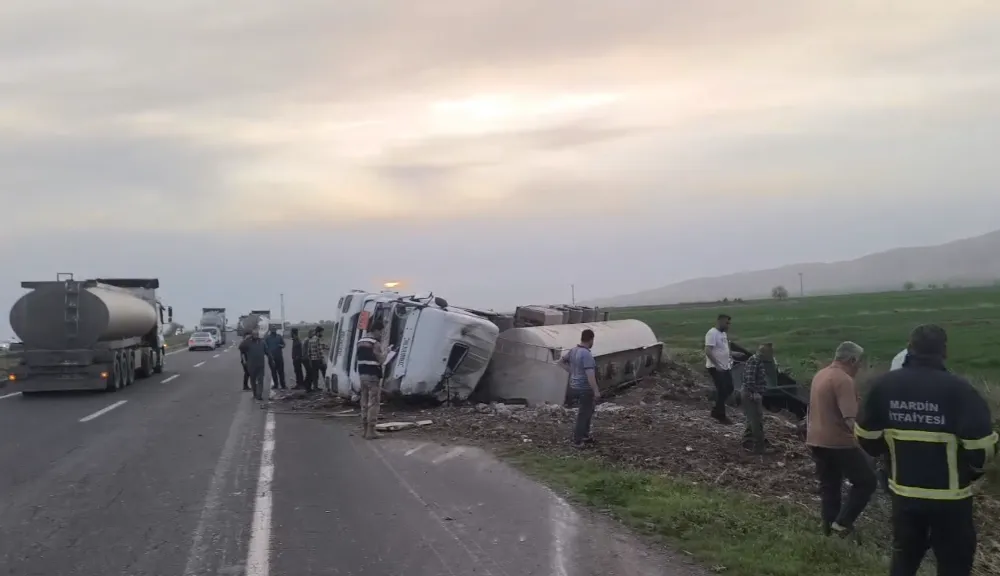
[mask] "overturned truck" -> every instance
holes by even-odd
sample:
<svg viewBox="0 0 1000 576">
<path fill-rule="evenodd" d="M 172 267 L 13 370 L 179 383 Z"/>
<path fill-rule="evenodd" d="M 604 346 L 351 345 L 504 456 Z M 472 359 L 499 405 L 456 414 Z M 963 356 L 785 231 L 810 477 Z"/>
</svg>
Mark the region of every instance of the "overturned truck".
<svg viewBox="0 0 1000 576">
<path fill-rule="evenodd" d="M 328 360 L 327 390 L 346 398 L 356 398 L 361 390 L 356 358 L 357 342 L 376 320 L 383 326 L 382 345 L 388 352 L 383 368 L 383 390 L 390 396 L 431 398 L 438 401 L 499 399 L 521 403 L 564 402 L 568 391 L 568 373 L 557 365 L 563 351 L 578 344 L 582 330 L 589 328 L 597 334 L 594 351 L 598 364 L 598 384 L 604 391 L 636 381 L 651 372 L 662 359 L 663 347 L 648 326 L 636 320 L 579 323 L 580 319 L 596 320 L 599 311 L 582 307 L 522 307 L 512 315 L 454 307 L 435 295 L 403 296 L 394 291 L 373 292 L 355 290 L 339 298 Z"/>
</svg>

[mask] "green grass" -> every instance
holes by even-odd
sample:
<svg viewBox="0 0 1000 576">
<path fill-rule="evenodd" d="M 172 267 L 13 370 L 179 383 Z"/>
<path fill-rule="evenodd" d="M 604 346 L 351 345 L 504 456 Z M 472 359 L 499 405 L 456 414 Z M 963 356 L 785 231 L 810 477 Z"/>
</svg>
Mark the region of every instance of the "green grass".
<svg viewBox="0 0 1000 576">
<path fill-rule="evenodd" d="M 557 458 L 530 452 L 521 452 L 509 457 L 527 472 L 569 493 L 571 498 L 587 505 L 607 511 L 637 531 L 660 537 L 715 571 L 738 576 L 797 576 L 805 574 L 816 576 L 881 576 L 887 572 L 888 558 L 883 551 L 871 545 L 858 546 L 838 539 L 823 537 L 818 528 L 818 520 L 792 504 L 765 501 L 737 493 L 700 487 L 691 483 L 647 473 L 616 469 L 592 460 L 576 457 Z"/>
<path fill-rule="evenodd" d="M 884 366 L 905 346 L 909 331 L 921 323 L 937 323 L 949 333 L 949 367 L 974 379 L 1000 380 L 1000 289 L 999 288 L 956 289 L 798 298 L 781 301 L 750 301 L 743 304 L 720 303 L 716 306 L 620 309 L 613 312 L 614 318 L 634 318 L 647 322 L 672 353 L 700 355 L 704 335 L 720 312 L 732 315 L 731 339 L 748 348 L 759 342 L 773 341 L 779 362 L 797 369 L 802 376 L 811 377 L 817 368 L 828 363 L 837 345 L 844 340 L 852 340 L 864 347 L 874 364 Z"/>
</svg>

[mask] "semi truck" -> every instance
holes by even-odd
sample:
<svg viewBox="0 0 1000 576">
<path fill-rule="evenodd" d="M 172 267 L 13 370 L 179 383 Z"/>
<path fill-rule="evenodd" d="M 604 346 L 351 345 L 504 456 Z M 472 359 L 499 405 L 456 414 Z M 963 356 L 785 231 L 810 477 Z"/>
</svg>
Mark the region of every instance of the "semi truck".
<svg viewBox="0 0 1000 576">
<path fill-rule="evenodd" d="M 199 323 L 199 329 L 214 328 L 218 331 L 219 343 L 220 346 L 226 344 L 226 325 L 227 321 L 225 313 L 226 308 L 211 307 L 213 308 L 203 308 L 203 314 Z"/>
<path fill-rule="evenodd" d="M 163 372 L 166 354 L 163 330 L 172 320 L 172 307 L 163 305 L 156 297 L 159 279 L 106 278 L 77 281 L 72 274 L 59 273 L 55 281 L 39 281 L 21 282 L 22 287 L 31 290 L 14 303 L 9 316 L 11 327 L 24 344 L 19 363 L 8 375 L 8 381 L 17 381 L 26 395 L 49 391 L 84 390 L 104 390 L 114 392 L 132 384 L 134 380 Z"/>
<path fill-rule="evenodd" d="M 245 334 L 244 328 L 244 324 L 249 315 L 241 315 L 238 319 L 236 326 L 236 332 L 237 336 L 242 338 Z"/>
</svg>

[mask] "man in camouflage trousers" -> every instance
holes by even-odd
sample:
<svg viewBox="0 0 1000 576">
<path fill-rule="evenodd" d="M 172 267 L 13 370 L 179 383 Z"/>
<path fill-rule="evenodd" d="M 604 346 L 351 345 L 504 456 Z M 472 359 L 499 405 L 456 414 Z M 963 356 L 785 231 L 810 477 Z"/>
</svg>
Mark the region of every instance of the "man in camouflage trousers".
<svg viewBox="0 0 1000 576">
<path fill-rule="evenodd" d="M 374 320 L 364 337 L 359 340 L 357 351 L 357 367 L 361 382 L 361 420 L 365 439 L 375 439 L 381 436 L 376 430 L 381 397 L 381 382 L 383 375 L 383 364 L 385 360 L 385 356 L 381 343 L 383 326 L 380 320 Z"/>
</svg>

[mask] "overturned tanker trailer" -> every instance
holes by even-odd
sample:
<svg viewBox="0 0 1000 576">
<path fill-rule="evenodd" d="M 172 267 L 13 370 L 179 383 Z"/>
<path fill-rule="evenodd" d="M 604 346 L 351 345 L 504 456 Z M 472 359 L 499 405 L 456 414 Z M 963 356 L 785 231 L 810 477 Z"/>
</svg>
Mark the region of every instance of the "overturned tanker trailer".
<svg viewBox="0 0 1000 576">
<path fill-rule="evenodd" d="M 16 301 L 10 312 L 10 324 L 25 346 L 19 364 L 7 378 L 19 382 L 25 394 L 47 391 L 101 389 L 115 391 L 133 383 L 135 379 L 162 372 L 166 353 L 162 328 L 172 321 L 172 308 L 163 306 L 156 298 L 158 279 L 103 279 L 75 281 L 72 274 L 59 274 L 56 281 L 22 282 L 22 287 L 33 290 Z"/>
</svg>

